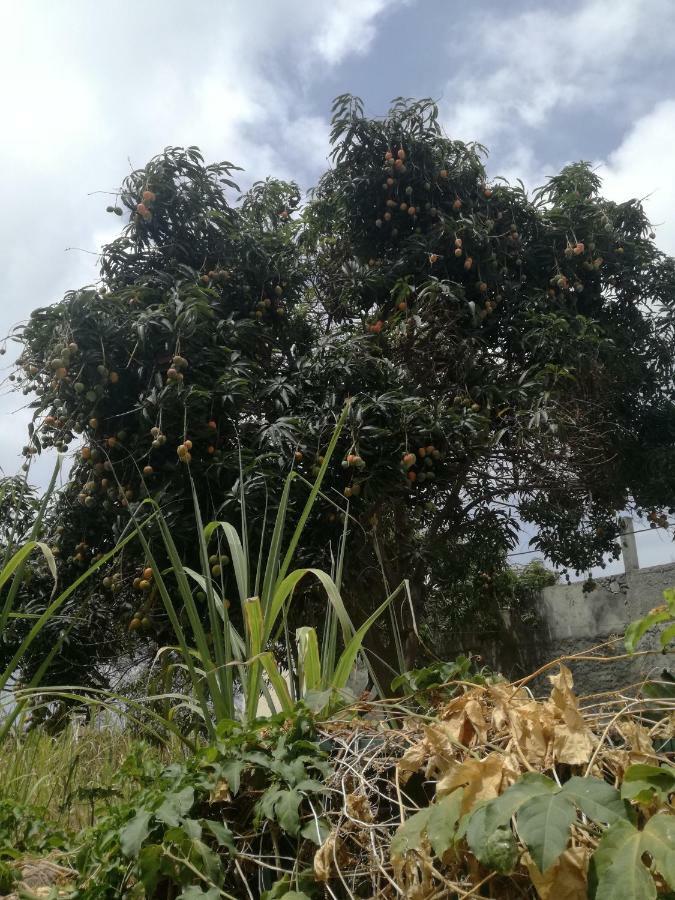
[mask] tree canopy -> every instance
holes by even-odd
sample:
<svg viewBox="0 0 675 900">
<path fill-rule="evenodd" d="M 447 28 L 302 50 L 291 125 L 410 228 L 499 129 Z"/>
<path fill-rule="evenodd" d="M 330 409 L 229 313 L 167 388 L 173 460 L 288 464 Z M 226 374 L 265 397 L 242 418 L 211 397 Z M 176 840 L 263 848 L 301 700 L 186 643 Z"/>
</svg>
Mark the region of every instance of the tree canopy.
<svg viewBox="0 0 675 900">
<path fill-rule="evenodd" d="M 651 511 L 656 522 L 675 501 L 675 405 L 673 401 L 675 263 L 657 247 L 641 202 L 604 200 L 599 176 L 587 162 L 574 163 L 533 192 L 486 175 L 483 147 L 447 138 L 431 101 L 396 100 L 384 118 L 366 117 L 360 99 L 344 95 L 334 102 L 331 165 L 303 204 L 298 185 L 267 178 L 237 199 L 233 164 L 205 165 L 198 148 L 168 148 L 126 179 L 110 211 L 129 217 L 119 237 L 101 251 L 101 280 L 35 312 L 17 334 L 23 345 L 17 378 L 36 409 L 27 456 L 49 446 L 78 447 L 69 485 L 59 496 L 50 516 L 65 578 L 113 545 L 134 506 L 150 495 L 160 502 L 187 556 L 194 545 L 193 484 L 205 519 L 234 517 L 243 473 L 249 525 L 258 537 L 289 467 L 311 482 L 345 401 L 351 400 L 349 416 L 301 552 L 307 561 L 329 566 L 348 514 L 345 595 L 354 619 L 363 619 L 382 599 L 382 585 L 409 578 L 417 618 L 459 608 L 467 580 L 485 589 L 486 607 L 499 601 L 484 585 L 504 566 L 523 526 L 534 531 L 533 545 L 559 566 L 584 571 L 619 553 L 617 512 L 630 507 Z M 117 651 L 135 605 L 133 581 L 144 564 L 130 548 L 89 596 L 85 628 L 95 621 L 101 638 L 90 664 Z M 302 503 L 307 489 L 298 478 L 290 502 Z"/>
</svg>

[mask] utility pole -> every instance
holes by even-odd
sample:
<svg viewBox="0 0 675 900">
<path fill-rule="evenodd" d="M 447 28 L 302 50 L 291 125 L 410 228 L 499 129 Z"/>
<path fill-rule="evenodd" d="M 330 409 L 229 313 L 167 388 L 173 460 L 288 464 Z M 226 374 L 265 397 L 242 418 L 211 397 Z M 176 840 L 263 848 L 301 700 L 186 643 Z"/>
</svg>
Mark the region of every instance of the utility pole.
<svg viewBox="0 0 675 900">
<path fill-rule="evenodd" d="M 632 518 L 626 516 L 619 519 L 621 534 L 621 543 L 624 566 L 626 574 L 640 569 L 636 543 L 634 523 Z"/>
</svg>

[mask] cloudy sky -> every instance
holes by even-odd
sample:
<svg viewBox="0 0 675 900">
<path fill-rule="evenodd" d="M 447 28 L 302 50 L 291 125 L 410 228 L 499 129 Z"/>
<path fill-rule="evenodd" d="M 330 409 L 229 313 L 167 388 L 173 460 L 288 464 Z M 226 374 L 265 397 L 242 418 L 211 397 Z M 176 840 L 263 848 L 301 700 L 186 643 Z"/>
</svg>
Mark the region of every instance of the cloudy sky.
<svg viewBox="0 0 675 900">
<path fill-rule="evenodd" d="M 65 290 L 96 280 L 96 251 L 120 223 L 104 212 L 108 199 L 97 191 L 114 190 L 126 173 L 169 144 L 198 144 L 209 161 L 227 159 L 245 167 L 242 186 L 268 174 L 293 178 L 308 188 L 327 164 L 330 105 L 334 95 L 348 91 L 362 96 L 369 114 L 383 113 L 394 96 L 433 97 L 439 102 L 445 129 L 451 137 L 483 142 L 490 148 L 489 174 L 521 177 L 530 188 L 574 159 L 596 161 L 611 198 L 644 197 L 662 247 L 675 254 L 675 180 L 672 161 L 675 142 L 675 2 L 671 0 L 512 0 L 508 4 L 491 0 L 203 0 L 0 0 L 0 248 L 0 339 L 35 307 L 57 301 Z M 0 395 L 0 465 L 5 472 L 16 472 L 27 419 L 17 398 Z M 642 565 L 675 559 L 670 538 L 653 534 L 639 537 Z M 44 460 L 37 471 L 41 480 L 52 463 Z"/>
</svg>

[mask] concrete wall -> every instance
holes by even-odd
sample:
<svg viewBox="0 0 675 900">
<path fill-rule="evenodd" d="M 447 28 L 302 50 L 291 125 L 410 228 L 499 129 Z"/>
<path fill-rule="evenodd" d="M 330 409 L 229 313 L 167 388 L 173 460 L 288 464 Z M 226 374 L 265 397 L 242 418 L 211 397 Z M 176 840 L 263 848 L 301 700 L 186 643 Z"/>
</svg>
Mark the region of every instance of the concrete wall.
<svg viewBox="0 0 675 900">
<path fill-rule="evenodd" d="M 519 652 L 518 667 L 531 671 L 560 656 L 579 652 L 621 635 L 630 622 L 641 617 L 654 607 L 663 603 L 662 593 L 665 588 L 675 587 L 675 564 L 641 569 L 633 569 L 624 574 L 597 579 L 597 589 L 589 593 L 583 593 L 582 582 L 545 588 L 534 610 L 536 621 L 526 626 L 514 624 Z M 569 664 L 575 678 L 575 687 L 580 694 L 585 694 L 617 689 L 642 680 L 650 675 L 656 676 L 666 667 L 675 675 L 675 652 L 664 655 L 639 656 L 610 663 L 577 662 Z M 648 633 L 639 649 L 657 648 L 657 630 Z M 624 653 L 623 641 L 597 652 L 603 655 Z"/>
</svg>

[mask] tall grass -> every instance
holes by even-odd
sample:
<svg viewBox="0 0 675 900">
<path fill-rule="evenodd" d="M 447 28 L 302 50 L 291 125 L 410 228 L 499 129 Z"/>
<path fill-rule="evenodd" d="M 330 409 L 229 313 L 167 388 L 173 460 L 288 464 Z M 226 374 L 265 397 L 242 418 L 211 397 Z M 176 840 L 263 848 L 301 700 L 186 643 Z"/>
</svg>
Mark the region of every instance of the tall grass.
<svg viewBox="0 0 675 900">
<path fill-rule="evenodd" d="M 159 505 L 147 499 L 132 514 L 129 531 L 113 548 L 58 594 L 56 567 L 50 549 L 38 539 L 43 514 L 58 473 L 58 464 L 29 540 L 4 561 L 0 574 L 0 596 L 6 595 L 0 611 L 0 636 L 11 619 L 25 614 L 13 610 L 29 556 L 40 551 L 54 579 L 54 593 L 42 614 L 33 617 L 26 634 L 0 677 L 0 746 L 32 696 L 40 692 L 45 703 L 55 699 L 124 707 L 132 720 L 142 707 L 152 722 L 177 733 L 176 713 L 184 706 L 200 718 L 210 737 L 215 737 L 219 721 L 238 719 L 238 698 L 243 700 L 243 718 L 250 723 L 259 716 L 263 699 L 269 712 L 290 711 L 301 697 L 320 708 L 345 690 L 359 655 L 368 664 L 363 649 L 365 634 L 406 585 L 401 585 L 356 629 L 339 594 L 347 535 L 347 519 L 333 574 L 314 568 L 291 568 L 315 502 L 321 494 L 321 485 L 349 410 L 344 406 L 315 481 L 311 484 L 297 523 L 286 541 L 291 489 L 299 474 L 291 470 L 284 484 L 273 526 L 263 530 L 262 542 L 255 555 L 250 546 L 247 523 L 244 478 L 240 477 L 241 530 L 226 521 L 203 522 L 194 482 L 192 487 L 200 569 L 185 566 Z M 8 703 L 8 686 L 34 641 L 77 589 L 132 539 L 138 539 L 153 572 L 154 590 L 159 595 L 175 635 L 176 645 L 159 649 L 159 657 L 170 658 L 188 674 L 189 694 L 166 693 L 136 701 L 103 691 L 87 691 L 86 699 L 74 686 L 40 687 L 40 683 L 74 621 L 65 622 L 60 637 L 41 661 L 29 684 L 14 692 L 14 703 Z M 293 640 L 288 632 L 288 615 L 297 587 L 310 578 L 316 581 L 326 597 L 326 617 L 321 642 L 313 626 L 300 627 Z M 213 544 L 228 546 L 241 614 L 234 624 L 222 580 L 212 577 L 208 548 Z M 152 521 L 161 538 L 160 549 L 168 565 L 161 569 L 155 543 L 151 543 L 145 531 Z M 163 714 L 151 708 L 156 700 L 162 701 Z"/>
<path fill-rule="evenodd" d="M 403 585 L 386 598 L 358 629 L 353 626 L 334 578 L 322 569 L 291 567 L 310 514 L 320 494 L 321 486 L 349 409 L 345 407 L 334 431 L 317 476 L 287 544 L 284 539 L 287 526 L 290 491 L 297 474 L 292 470 L 286 479 L 271 532 L 264 535 L 256 555 L 249 545 L 243 478 L 241 478 L 241 531 L 226 521 L 203 523 L 196 492 L 193 485 L 194 512 L 197 528 L 200 571 L 184 565 L 162 512 L 152 501 L 145 501 L 153 510 L 169 566 L 162 571 L 157 556 L 141 527 L 137 534 L 154 574 L 155 586 L 175 634 L 177 646 L 161 651 L 177 653 L 190 681 L 191 697 L 184 700 L 199 714 L 211 736 L 215 735 L 218 722 L 237 718 L 235 697 L 238 692 L 243 699 L 245 721 L 252 722 L 258 715 L 263 698 L 271 712 L 290 711 L 301 696 L 327 699 L 332 693 L 344 691 L 368 630 L 396 597 Z M 287 618 L 296 588 L 308 577 L 317 580 L 326 597 L 327 619 L 321 651 L 315 629 L 309 626 L 299 628 L 295 643 L 288 636 Z M 213 578 L 209 562 L 209 545 L 219 540 L 224 541 L 229 551 L 241 614 L 241 627 L 234 626 L 222 583 Z M 281 666 L 274 650 L 284 645 Z M 343 557 L 342 550 L 336 572 L 339 581 Z M 338 632 L 343 650 L 337 655 Z"/>
<path fill-rule="evenodd" d="M 119 727 L 103 728 L 98 725 L 81 725 L 72 721 L 56 734 L 51 735 L 41 728 L 22 735 L 12 733 L 0 744 L 1 800 L 40 809 L 57 828 L 74 831 L 91 824 L 96 804 L 127 799 L 124 795 L 124 781 L 114 779 L 124 761 L 139 744 L 138 737 Z M 154 754 L 159 759 L 175 759 L 180 752 L 178 744 L 160 745 L 143 744 L 143 755 Z"/>
<path fill-rule="evenodd" d="M 117 543 L 115 547 L 96 561 L 82 574 L 63 590 L 57 593 L 58 585 L 56 564 L 51 549 L 39 537 L 46 509 L 53 492 L 61 464 L 59 455 L 48 487 L 41 504 L 29 537 L 18 550 L 5 552 L 0 571 L 0 640 L 9 626 L 10 620 L 22 619 L 31 625 L 10 660 L 0 671 L 0 746 L 10 732 L 14 723 L 21 714 L 33 693 L 37 691 L 50 665 L 63 646 L 63 642 L 74 624 L 73 620 L 64 622 L 57 639 L 40 662 L 28 683 L 22 687 L 19 698 L 8 689 L 32 645 L 47 625 L 58 617 L 63 606 L 75 591 L 137 535 L 137 530 L 132 530 Z M 28 614 L 15 610 L 16 603 L 30 557 L 36 553 L 40 553 L 53 579 L 53 592 L 42 614 Z"/>
</svg>

